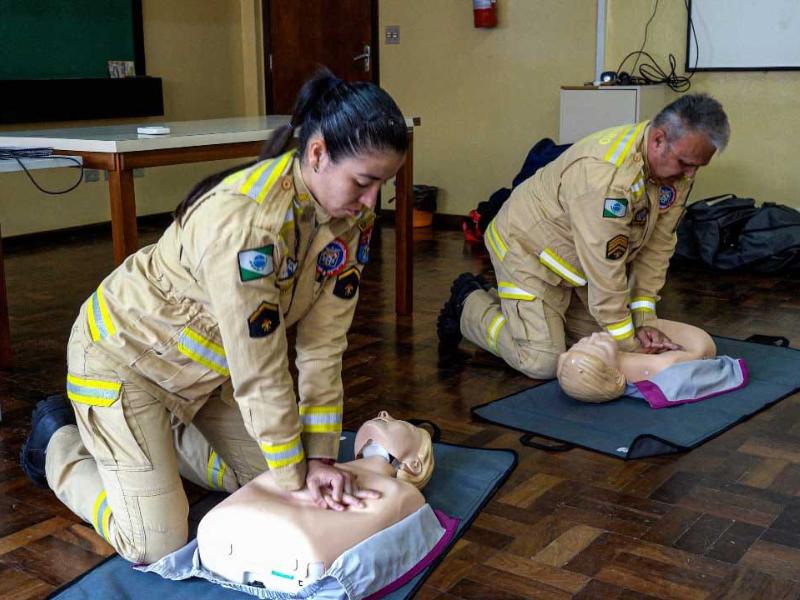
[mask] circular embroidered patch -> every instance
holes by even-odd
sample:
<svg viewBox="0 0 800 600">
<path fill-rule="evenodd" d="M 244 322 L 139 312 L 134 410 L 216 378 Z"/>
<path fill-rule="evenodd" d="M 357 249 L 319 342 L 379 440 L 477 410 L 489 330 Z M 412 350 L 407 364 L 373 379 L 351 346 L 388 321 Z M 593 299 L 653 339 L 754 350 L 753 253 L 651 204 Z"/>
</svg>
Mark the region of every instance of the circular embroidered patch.
<svg viewBox="0 0 800 600">
<path fill-rule="evenodd" d="M 331 242 L 320 252 L 318 256 L 316 269 L 318 274 L 325 276 L 331 276 L 340 273 L 344 268 L 347 262 L 348 254 L 348 247 L 343 241 L 337 238 Z"/>
<path fill-rule="evenodd" d="M 659 210 L 665 210 L 671 207 L 675 200 L 676 196 L 676 192 L 674 187 L 666 185 L 661 185 L 659 192 Z"/>
</svg>

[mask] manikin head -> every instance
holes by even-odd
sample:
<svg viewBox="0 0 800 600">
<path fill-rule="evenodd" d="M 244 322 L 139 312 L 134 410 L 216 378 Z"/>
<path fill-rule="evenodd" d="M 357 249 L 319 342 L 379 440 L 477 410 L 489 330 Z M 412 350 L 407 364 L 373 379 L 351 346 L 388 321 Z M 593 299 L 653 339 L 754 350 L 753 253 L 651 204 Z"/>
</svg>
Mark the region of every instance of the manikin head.
<svg viewBox="0 0 800 600">
<path fill-rule="evenodd" d="M 625 392 L 626 380 L 620 369 L 617 344 L 611 335 L 605 332 L 598 332 L 580 340 L 567 351 L 561 354 L 558 361 L 557 376 L 560 385 L 567 394 L 580 401 L 597 403 L 606 402 L 617 398 Z"/>
<path fill-rule="evenodd" d="M 377 417 L 365 422 L 357 431 L 354 444 L 354 450 L 356 457 L 360 456 L 365 446 L 370 442 L 376 443 L 383 447 L 399 464 L 397 474 L 398 479 L 404 480 L 421 489 L 426 485 L 432 475 L 434 466 L 431 436 L 426 430 L 407 422 L 394 419 L 385 411 L 381 411 Z"/>
<path fill-rule="evenodd" d="M 727 116 L 719 102 L 704 94 L 690 94 L 681 97 L 666 107 L 653 119 L 647 142 L 647 158 L 650 177 L 661 184 L 671 184 L 682 178 L 693 178 L 699 168 L 708 164 L 716 151 L 722 151 L 728 143 L 730 132 Z"/>
</svg>

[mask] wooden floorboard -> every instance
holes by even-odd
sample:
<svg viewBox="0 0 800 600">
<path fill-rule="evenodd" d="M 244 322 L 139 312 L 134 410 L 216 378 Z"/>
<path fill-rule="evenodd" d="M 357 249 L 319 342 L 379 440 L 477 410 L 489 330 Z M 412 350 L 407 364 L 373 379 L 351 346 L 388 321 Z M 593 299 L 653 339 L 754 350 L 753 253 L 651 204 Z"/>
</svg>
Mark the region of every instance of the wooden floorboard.
<svg viewBox="0 0 800 600">
<path fill-rule="evenodd" d="M 581 449 L 554 454 L 519 445 L 519 433 L 470 419 L 470 408 L 529 387 L 533 383 L 491 356 L 464 343 L 456 352 L 440 352 L 435 333 L 435 318 L 454 277 L 464 271 L 492 273 L 484 251 L 464 245 L 456 232 L 419 233 L 415 242 L 415 315 L 409 319 L 394 317 L 393 230 L 385 227 L 375 242 L 344 360 L 345 426 L 351 429 L 383 408 L 400 418 L 428 418 L 439 424 L 445 441 L 493 448 L 510 447 L 520 453 L 519 467 L 419 591 L 420 599 L 623 599 L 800 598 L 800 395 L 792 396 L 689 453 L 627 462 Z M 16 465 L 35 401 L 64 387 L 66 339 L 79 306 L 112 267 L 110 237 L 93 233 L 92 240 L 76 235 L 57 244 L 15 245 L 5 258 L 16 368 L 0 377 L 0 599 L 41 598 L 113 553 L 112 549 L 47 491 L 32 486 Z M 800 283 L 796 277 L 717 274 L 674 264 L 660 306 L 660 315 L 702 326 L 714 334 L 741 339 L 755 333 L 786 336 L 800 346 Z M 144 244 L 155 240 L 160 230 L 150 224 L 140 235 Z M 192 499 L 201 498 L 204 492 L 187 484 Z"/>
</svg>

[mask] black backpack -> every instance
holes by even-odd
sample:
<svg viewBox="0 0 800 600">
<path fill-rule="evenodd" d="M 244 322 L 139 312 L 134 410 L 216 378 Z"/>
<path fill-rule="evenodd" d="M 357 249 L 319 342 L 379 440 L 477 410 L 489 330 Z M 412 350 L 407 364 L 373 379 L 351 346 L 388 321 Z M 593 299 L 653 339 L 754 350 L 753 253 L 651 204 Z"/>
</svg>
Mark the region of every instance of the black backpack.
<svg viewBox="0 0 800 600">
<path fill-rule="evenodd" d="M 678 228 L 678 240 L 675 253 L 679 258 L 701 262 L 707 266 L 724 271 L 744 270 L 765 273 L 800 270 L 800 212 L 788 207 L 772 203 L 765 203 L 758 208 L 752 198 L 739 198 L 731 194 L 701 200 L 688 206 L 685 215 Z"/>
</svg>

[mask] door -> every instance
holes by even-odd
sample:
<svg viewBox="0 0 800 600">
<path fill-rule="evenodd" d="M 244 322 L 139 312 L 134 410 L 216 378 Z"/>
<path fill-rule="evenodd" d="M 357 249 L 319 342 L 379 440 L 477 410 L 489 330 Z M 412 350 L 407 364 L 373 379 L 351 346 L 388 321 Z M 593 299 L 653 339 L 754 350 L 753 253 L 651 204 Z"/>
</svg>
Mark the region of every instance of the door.
<svg viewBox="0 0 800 600">
<path fill-rule="evenodd" d="M 337 76 L 348 81 L 361 80 L 378 83 L 377 0 L 263 0 L 264 26 L 267 112 L 271 114 L 291 114 L 296 96 L 303 82 L 315 72 L 320 65 L 326 66 Z"/>
</svg>

